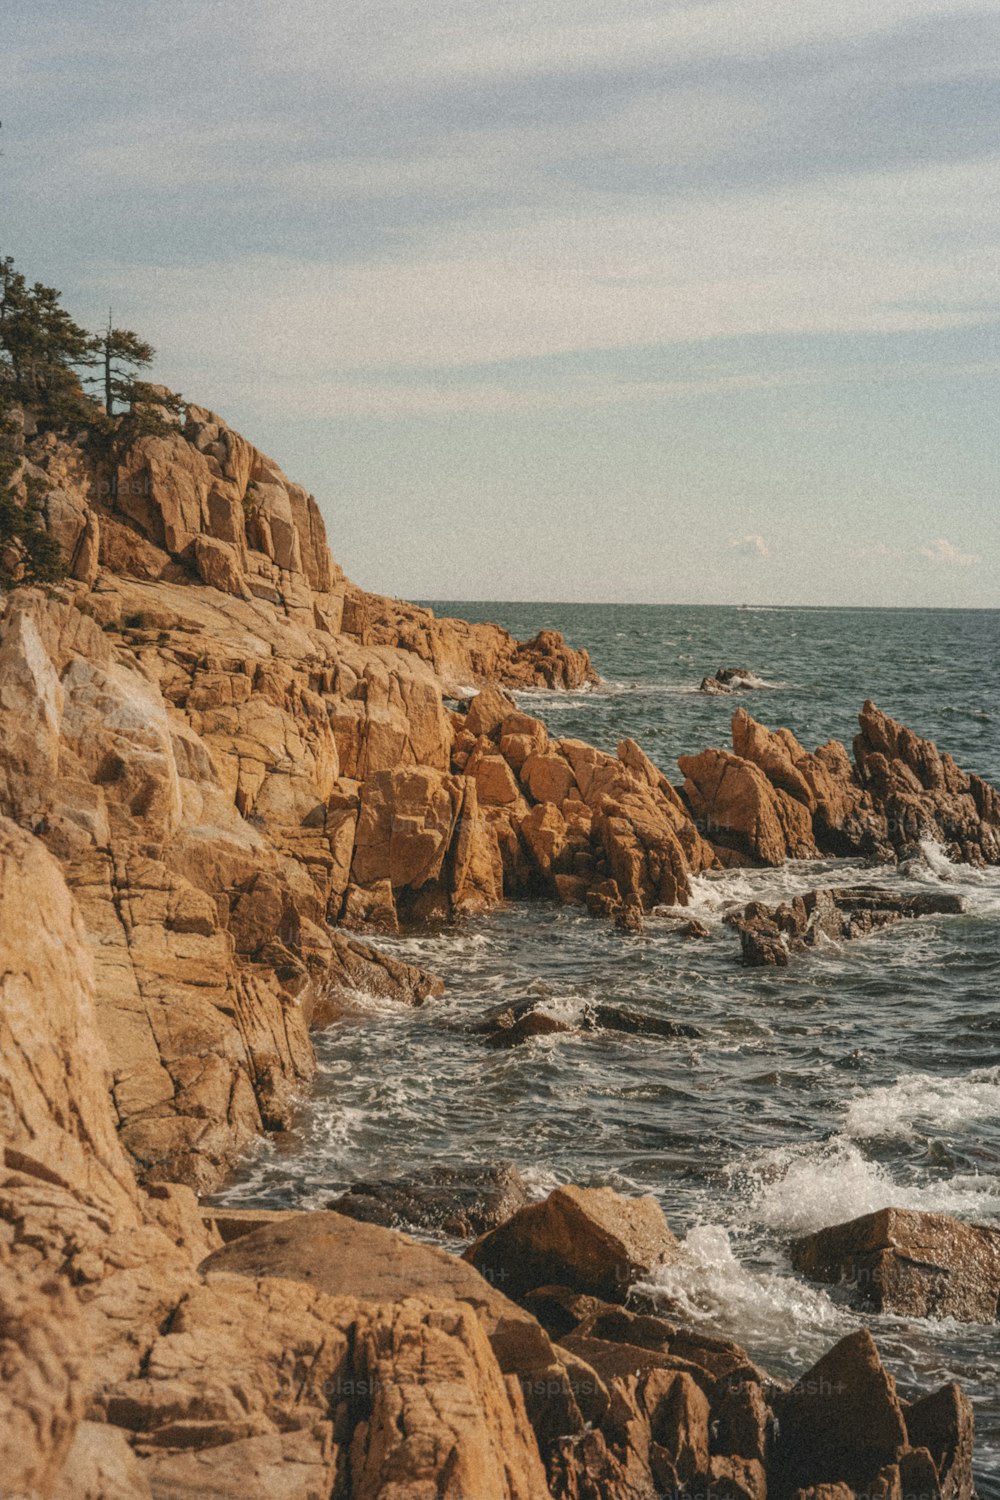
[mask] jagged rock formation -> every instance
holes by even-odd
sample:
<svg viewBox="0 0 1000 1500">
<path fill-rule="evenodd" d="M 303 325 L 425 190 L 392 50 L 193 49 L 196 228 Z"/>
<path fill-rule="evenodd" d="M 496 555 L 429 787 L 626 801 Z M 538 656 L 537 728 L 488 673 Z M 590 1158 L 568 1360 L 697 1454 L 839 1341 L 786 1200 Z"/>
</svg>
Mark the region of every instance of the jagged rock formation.
<svg viewBox="0 0 1000 1500">
<path fill-rule="evenodd" d="M 110 459 L 49 436 L 27 440 L 21 477 L 44 485 L 47 522 L 72 576 L 54 591 L 20 589 L 0 601 L 0 1358 L 4 1372 L 2 1453 L 7 1486 L 63 1500 L 267 1493 L 282 1497 L 623 1500 L 665 1485 L 779 1499 L 796 1484 L 880 1482 L 886 1493 L 969 1493 L 970 1418 L 956 1392 L 904 1410 L 871 1350 L 836 1354 L 851 1402 L 872 1383 L 890 1391 L 885 1441 L 842 1473 L 830 1463 L 822 1416 L 792 1402 L 780 1430 L 804 1435 L 794 1453 L 769 1447 L 777 1391 L 741 1350 L 557 1290 L 561 1335 L 503 1296 L 504 1246 L 521 1232 L 496 1228 L 485 1281 L 469 1264 L 339 1214 L 273 1218 L 222 1251 L 191 1190 L 215 1185 L 251 1135 L 281 1125 L 315 1065 L 309 1034 L 361 990 L 421 1004 L 439 982 L 346 933 L 480 910 L 506 897 L 545 893 L 637 927 L 651 906 L 684 904 L 692 876 L 723 862 L 829 851 L 899 856 L 925 833 L 975 862 L 1000 859 L 998 794 L 866 704 L 853 769 L 842 746 L 807 754 L 792 737 L 736 715 L 733 750 L 691 758 L 682 795 L 630 740 L 608 756 L 521 713 L 502 687 L 579 687 L 595 677 L 588 658 L 550 631 L 520 645 L 495 626 L 470 626 L 354 589 L 331 559 L 315 501 L 214 414 L 189 406 L 183 424 Z M 606 1292 L 656 1264 L 638 1242 L 646 1209 L 618 1202 L 570 1248 L 613 1259 L 620 1281 L 575 1281 Z"/>
<path fill-rule="evenodd" d="M 46 484 L 48 522 L 76 579 L 53 594 L 21 589 L 3 601 L 0 616 L 0 812 L 33 829 L 60 861 L 79 907 L 97 968 L 99 1021 L 111 1058 L 121 1137 L 147 1178 L 213 1186 L 250 1136 L 285 1122 L 292 1098 L 314 1068 L 308 1029 L 335 1014 L 336 992 L 362 989 L 421 1001 L 437 982 L 328 926 L 396 926 L 397 908 L 437 902 L 445 914 L 499 899 L 500 890 L 479 890 L 472 856 L 479 826 L 474 785 L 450 772 L 453 720 L 442 699 L 449 672 L 468 689 L 492 672 L 513 682 L 574 686 L 595 676 L 587 658 L 550 632 L 522 647 L 497 627 L 470 627 L 355 591 L 331 559 L 316 502 L 216 415 L 190 406 L 182 429 L 140 440 L 115 463 L 48 435 L 27 445 L 23 473 Z"/>
<path fill-rule="evenodd" d="M 860 715 L 861 733 L 855 738 L 853 765 L 843 745 L 834 740 L 808 753 L 787 729 L 768 731 L 741 708 L 732 717 L 733 752 L 715 749 L 679 759 L 685 778 L 682 794 L 697 823 L 724 863 L 781 864 L 785 859 L 856 855 L 886 863 L 911 855 L 922 839 L 939 842 L 953 860 L 979 865 L 1000 864 L 1000 794 L 979 777 L 962 772 L 951 757 L 884 714 L 867 700 Z"/>
</svg>

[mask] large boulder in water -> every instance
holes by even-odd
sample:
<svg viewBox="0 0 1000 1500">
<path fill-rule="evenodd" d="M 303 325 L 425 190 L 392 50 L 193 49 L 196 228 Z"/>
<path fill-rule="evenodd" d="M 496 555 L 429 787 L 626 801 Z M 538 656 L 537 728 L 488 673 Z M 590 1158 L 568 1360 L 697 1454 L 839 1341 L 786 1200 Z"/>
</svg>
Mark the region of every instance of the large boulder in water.
<svg viewBox="0 0 1000 1500">
<path fill-rule="evenodd" d="M 567 1186 L 556 1190 L 545 1200 L 522 1209 L 505 1224 L 480 1238 L 466 1253 L 466 1259 L 490 1280 L 497 1279 L 514 1298 L 547 1284 L 559 1284 L 614 1301 L 624 1301 L 630 1286 L 678 1255 L 678 1245 L 654 1197 L 625 1198 L 610 1189 Z"/>
<path fill-rule="evenodd" d="M 887 1208 L 843 1224 L 827 1228 L 794 1241 L 790 1249 L 793 1266 L 813 1280 L 829 1283 L 847 1282 L 855 1289 L 857 1302 L 876 1311 L 923 1318 L 951 1318 L 966 1322 L 995 1323 L 1000 1301 L 1000 1229 L 963 1223 L 947 1215 L 894 1208 Z"/>
<path fill-rule="evenodd" d="M 1000 864 L 1000 793 L 981 778 L 961 770 L 950 755 L 880 711 L 869 699 L 859 715 L 860 733 L 853 742 L 858 779 L 884 825 L 885 836 L 898 857 L 908 854 L 922 839 L 941 843 L 953 859 L 979 866 Z"/>
</svg>

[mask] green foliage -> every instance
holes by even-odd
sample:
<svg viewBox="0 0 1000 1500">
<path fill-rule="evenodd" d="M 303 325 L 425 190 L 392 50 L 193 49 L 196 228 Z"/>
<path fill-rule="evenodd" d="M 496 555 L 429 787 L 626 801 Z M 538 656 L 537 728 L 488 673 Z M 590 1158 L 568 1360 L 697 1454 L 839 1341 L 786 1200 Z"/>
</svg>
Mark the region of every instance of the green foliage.
<svg viewBox="0 0 1000 1500">
<path fill-rule="evenodd" d="M 138 337 L 133 331 L 112 327 L 111 312 L 105 331 L 94 342 L 95 362 L 100 368 L 99 375 L 88 378 L 88 383 L 99 382 L 103 388 L 105 414 L 109 418 L 114 417 L 115 403 L 129 405 L 142 398 L 136 394 L 142 384 L 134 372 L 148 367 L 156 356 L 152 346 Z"/>
<path fill-rule="evenodd" d="M 154 360 L 155 349 L 131 330 L 113 327 L 110 315 L 106 329 L 96 336 L 76 324 L 60 303 L 59 292 L 38 282 L 30 287 L 10 256 L 0 258 L 0 395 L 24 408 L 43 431 L 75 432 L 85 428 L 98 446 L 122 451 L 139 437 L 171 431 L 170 414 L 178 414 L 183 404 L 180 396 L 157 394 L 151 407 L 152 388 L 138 377 Z M 104 401 L 99 401 L 84 388 L 89 385 L 100 386 Z"/>
<path fill-rule="evenodd" d="M 95 339 L 61 307 L 59 292 L 38 282 L 29 287 L 23 274 L 17 271 L 10 256 L 0 259 L 0 387 L 9 399 L 30 410 L 41 426 L 54 430 L 87 424 L 93 418 L 95 403 L 85 392 L 76 368 L 89 368 L 95 357 Z"/>
<path fill-rule="evenodd" d="M 18 448 L 18 426 L 9 408 L 0 394 L 0 588 L 6 589 L 22 584 L 54 585 L 65 576 L 65 567 L 57 544 L 45 528 L 43 508 L 47 487 L 37 476 L 28 475 L 24 481 L 25 496 L 22 504 L 16 491 L 16 478 L 21 466 Z"/>
</svg>

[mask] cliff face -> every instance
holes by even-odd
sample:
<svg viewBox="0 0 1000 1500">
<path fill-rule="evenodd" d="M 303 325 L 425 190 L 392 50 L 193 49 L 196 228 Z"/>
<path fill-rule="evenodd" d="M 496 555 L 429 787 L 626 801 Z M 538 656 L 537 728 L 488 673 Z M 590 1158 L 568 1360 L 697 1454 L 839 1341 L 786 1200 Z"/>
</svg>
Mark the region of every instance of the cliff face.
<svg viewBox="0 0 1000 1500">
<path fill-rule="evenodd" d="M 327 923 L 395 922 L 397 899 L 431 885 L 444 912 L 483 904 L 500 891 L 478 891 L 465 851 L 475 840 L 479 816 L 464 779 L 450 774 L 454 727 L 441 692 L 493 678 L 516 683 L 571 687 L 595 677 L 587 657 L 551 634 L 523 647 L 496 626 L 471 627 L 353 589 L 331 558 L 315 500 L 213 414 L 191 407 L 176 433 L 142 439 L 115 464 L 49 436 L 25 443 L 24 468 L 47 486 L 47 521 L 74 578 L 53 594 L 19 589 L 3 601 L 0 622 L 0 811 L 36 832 L 59 861 L 77 902 L 96 967 L 99 1021 L 112 1061 L 112 1089 L 123 1141 L 146 1176 L 214 1185 L 248 1137 L 284 1121 L 292 1095 L 314 1067 L 308 1028 L 327 1014 L 337 987 L 387 990 L 420 1001 L 435 981 L 329 929 Z"/>
</svg>

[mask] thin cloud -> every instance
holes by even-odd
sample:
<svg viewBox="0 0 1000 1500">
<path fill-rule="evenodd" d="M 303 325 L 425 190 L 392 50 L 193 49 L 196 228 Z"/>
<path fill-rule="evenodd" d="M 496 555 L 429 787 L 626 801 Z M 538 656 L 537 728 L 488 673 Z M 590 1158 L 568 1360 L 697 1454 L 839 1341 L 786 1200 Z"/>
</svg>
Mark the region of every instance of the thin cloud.
<svg viewBox="0 0 1000 1500">
<path fill-rule="evenodd" d="M 758 533 L 752 533 L 739 538 L 731 538 L 730 547 L 744 555 L 765 559 L 770 556 L 770 548 L 764 537 Z"/>
<path fill-rule="evenodd" d="M 934 564 L 949 566 L 968 567 L 977 564 L 980 560 L 979 555 L 963 551 L 945 538 L 940 537 L 918 548 L 918 555 L 923 559 Z"/>
</svg>

